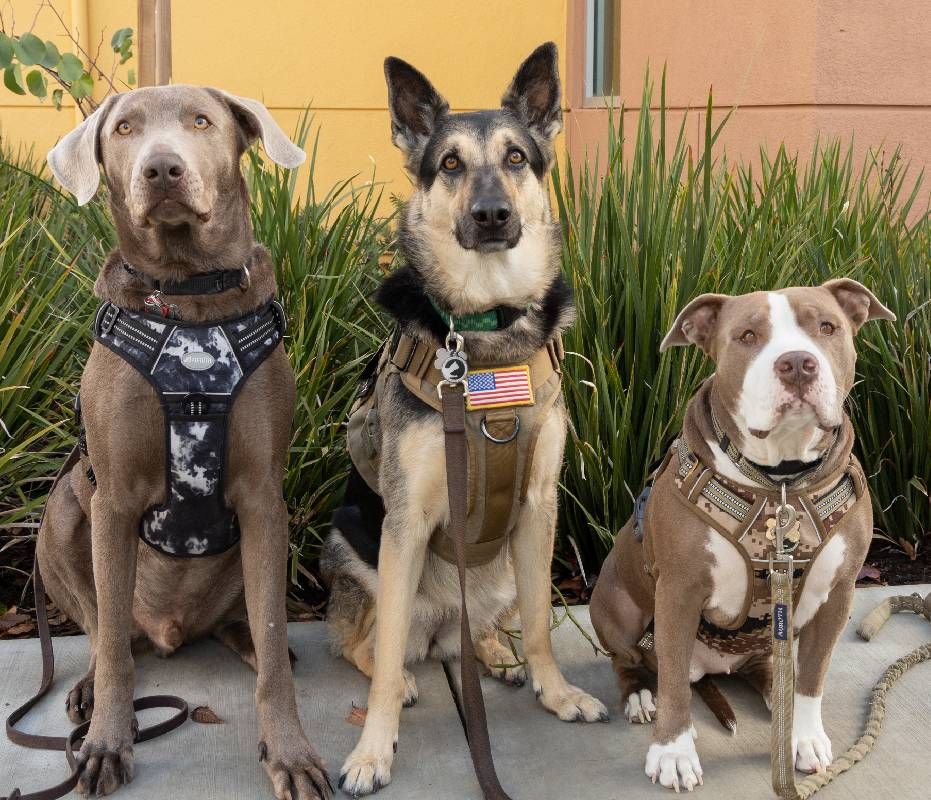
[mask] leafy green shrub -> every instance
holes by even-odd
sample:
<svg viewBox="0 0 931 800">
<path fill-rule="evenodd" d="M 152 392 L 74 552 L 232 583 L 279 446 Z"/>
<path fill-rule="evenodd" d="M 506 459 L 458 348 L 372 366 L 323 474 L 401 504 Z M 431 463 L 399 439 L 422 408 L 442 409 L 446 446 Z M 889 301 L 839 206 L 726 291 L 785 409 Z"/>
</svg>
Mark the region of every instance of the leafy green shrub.
<svg viewBox="0 0 931 800">
<path fill-rule="evenodd" d="M 714 127 L 709 97 L 703 152 L 695 158 L 685 140 L 685 119 L 676 134 L 666 130 L 664 78 L 658 112 L 640 115 L 632 158 L 622 160 L 623 114 L 612 122 L 604 178 L 586 163 L 577 175 L 570 166 L 557 180 L 557 204 L 564 231 L 564 268 L 576 288 L 579 320 L 567 339 L 567 399 L 577 433 L 564 476 L 563 532 L 574 537 L 587 567 L 596 569 L 628 516 L 652 462 L 678 430 L 686 403 L 712 366 L 696 348 L 678 348 L 660 356 L 658 346 L 682 305 L 701 292 L 739 293 L 822 281 L 847 274 L 869 285 L 898 316 L 898 322 L 866 325 L 859 339 L 858 381 L 849 404 L 858 436 L 858 450 L 870 479 L 878 528 L 908 549 L 931 527 L 928 491 L 931 478 L 931 382 L 928 364 L 931 326 L 931 219 L 926 213 L 909 225 L 919 181 L 907 182 L 906 169 L 895 152 L 885 164 L 873 153 L 857 171 L 850 151 L 835 143 L 816 145 L 806 167 L 780 149 L 773 157 L 761 154 L 761 168 L 708 161 L 725 119 Z M 641 108 L 650 108 L 653 93 L 648 83 Z"/>
</svg>

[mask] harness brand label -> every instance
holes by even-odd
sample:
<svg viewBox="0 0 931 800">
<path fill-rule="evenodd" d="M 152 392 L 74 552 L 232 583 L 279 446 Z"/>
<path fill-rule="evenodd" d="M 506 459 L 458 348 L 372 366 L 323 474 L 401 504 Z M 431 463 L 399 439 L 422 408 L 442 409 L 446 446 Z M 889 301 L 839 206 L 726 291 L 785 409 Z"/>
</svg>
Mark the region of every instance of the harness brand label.
<svg viewBox="0 0 931 800">
<path fill-rule="evenodd" d="M 215 362 L 214 356 L 206 352 L 189 352 L 182 355 L 180 358 L 181 363 L 188 369 L 194 371 L 202 371 L 207 370 L 214 366 Z"/>
<path fill-rule="evenodd" d="M 781 641 L 786 641 L 788 638 L 788 610 L 786 604 L 776 603 L 774 610 L 774 618 L 773 622 L 774 638 Z"/>
</svg>

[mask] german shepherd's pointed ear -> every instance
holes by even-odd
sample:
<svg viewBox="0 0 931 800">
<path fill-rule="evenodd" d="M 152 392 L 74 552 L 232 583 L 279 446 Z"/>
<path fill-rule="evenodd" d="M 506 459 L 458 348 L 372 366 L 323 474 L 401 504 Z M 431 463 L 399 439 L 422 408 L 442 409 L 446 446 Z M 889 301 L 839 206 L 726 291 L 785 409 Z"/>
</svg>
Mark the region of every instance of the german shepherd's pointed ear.
<svg viewBox="0 0 931 800">
<path fill-rule="evenodd" d="M 415 169 L 420 160 L 424 148 L 435 128 L 437 120 L 448 113 L 449 105 L 422 73 L 407 62 L 395 57 L 389 57 L 383 62 L 388 90 L 393 143 L 405 154 L 409 168 Z"/>
<path fill-rule="evenodd" d="M 541 45 L 521 64 L 501 101 L 502 107 L 510 110 L 526 125 L 547 154 L 552 155 L 552 142 L 562 128 L 561 92 L 558 68 L 558 53 L 556 45 L 551 41 Z"/>
</svg>

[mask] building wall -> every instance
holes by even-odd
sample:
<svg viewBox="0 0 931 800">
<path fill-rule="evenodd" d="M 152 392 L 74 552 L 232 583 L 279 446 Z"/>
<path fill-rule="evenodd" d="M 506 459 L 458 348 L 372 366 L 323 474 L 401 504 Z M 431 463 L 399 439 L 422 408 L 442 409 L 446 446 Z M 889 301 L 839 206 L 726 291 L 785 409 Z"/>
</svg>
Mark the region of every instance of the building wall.
<svg viewBox="0 0 931 800">
<path fill-rule="evenodd" d="M 789 151 L 809 155 L 817 138 L 853 137 L 858 164 L 870 147 L 882 147 L 886 160 L 898 144 L 913 166 L 913 175 L 931 162 L 931 60 L 927 46 L 931 38 L 931 5 L 925 0 L 784 0 L 778 3 L 736 3 L 726 0 L 620 0 L 620 97 L 613 102 L 625 104 L 627 130 L 632 132 L 639 110 L 644 73 L 648 64 L 657 86 L 664 63 L 667 68 L 667 100 L 672 124 L 677 126 L 690 108 L 687 135 L 697 153 L 701 148 L 708 91 L 713 87 L 714 113 L 720 120 L 732 107 L 737 109 L 718 142 L 732 159 L 756 160 L 761 145 L 771 151 L 784 141 Z M 603 101 L 585 98 L 581 92 L 584 0 L 569 0 L 570 121 L 567 147 L 574 160 L 603 149 L 606 143 L 607 116 Z M 922 193 L 921 204 L 926 206 L 931 192 L 931 180 Z M 625 147 L 632 148 L 633 137 L 629 134 Z"/>
<path fill-rule="evenodd" d="M 176 0 L 172 4 L 173 82 L 215 85 L 235 93 L 264 100 L 287 132 L 293 131 L 304 109 L 311 105 L 315 124 L 320 126 L 316 189 L 322 191 L 356 174 L 358 183 L 371 179 L 373 170 L 388 192 L 406 195 L 409 184 L 402 170 L 400 154 L 391 144 L 382 62 L 387 55 L 401 56 L 425 72 L 457 111 L 496 105 L 520 61 L 542 42 L 551 39 L 565 50 L 566 0 L 512 0 L 503 4 L 490 0 L 472 0 L 467 3 L 438 0 L 282 0 L 261 4 L 248 0 Z M 0 86 L 0 134 L 8 144 L 33 143 L 41 155 L 75 123 L 74 111 L 57 112 L 32 98 L 17 98 Z M 104 27 L 106 43 L 115 28 L 136 24 L 136 3 L 132 0 L 53 0 L 69 21 L 86 5 L 95 43 Z M 12 0 L 19 28 L 31 21 L 39 0 Z M 38 32 L 49 37 L 56 27 L 43 11 Z"/>
</svg>

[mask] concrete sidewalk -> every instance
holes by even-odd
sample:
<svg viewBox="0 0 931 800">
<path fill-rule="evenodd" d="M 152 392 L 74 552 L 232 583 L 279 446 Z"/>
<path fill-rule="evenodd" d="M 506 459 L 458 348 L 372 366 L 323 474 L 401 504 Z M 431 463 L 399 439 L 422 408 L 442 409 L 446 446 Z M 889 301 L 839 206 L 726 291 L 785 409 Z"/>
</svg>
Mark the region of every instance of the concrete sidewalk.
<svg viewBox="0 0 931 800">
<path fill-rule="evenodd" d="M 538 706 L 528 685 L 518 690 L 485 678 L 484 688 L 496 761 L 503 785 L 516 800 L 543 800 L 581 797 L 611 800 L 656 800 L 669 792 L 652 786 L 642 771 L 650 727 L 629 725 L 622 716 L 616 684 L 608 659 L 598 657 L 568 620 L 554 634 L 557 656 L 569 680 L 593 692 L 607 703 L 613 719 L 607 724 L 563 724 Z M 137 694 L 166 693 L 183 695 L 192 707 L 206 704 L 227 722 L 221 726 L 188 723 L 163 738 L 136 747 L 136 779 L 120 798 L 272 798 L 271 786 L 257 761 L 252 673 L 222 646 L 211 641 L 183 649 L 166 661 L 146 655 L 137 664 Z M 392 783 L 377 795 L 384 800 L 480 799 L 462 732 L 440 665 L 428 662 L 415 668 L 420 690 L 419 704 L 404 711 Z M 884 734 L 867 759 L 822 792 L 826 800 L 906 799 L 931 797 L 931 664 L 923 664 L 902 678 L 890 695 Z M 896 615 L 869 645 L 855 637 L 855 623 L 885 595 L 931 591 L 927 586 L 858 590 L 855 611 L 832 663 L 825 700 L 824 721 L 837 755 L 859 736 L 871 687 L 888 664 L 931 638 L 931 625 L 912 615 Z M 291 624 L 290 641 L 299 659 L 295 667 L 299 706 L 309 736 L 335 775 L 362 730 L 345 721 L 353 705 L 366 703 L 367 679 L 327 652 L 323 623 Z M 760 699 L 736 678 L 719 681 L 739 716 L 739 730 L 735 738 L 724 732 L 697 698 L 693 708 L 705 780 L 698 793 L 706 798 L 769 798 L 769 716 Z M 57 673 L 51 695 L 25 721 L 28 731 L 62 734 L 70 728 L 64 710 L 65 693 L 86 668 L 86 641 L 82 636 L 56 640 Z M 64 754 L 21 749 L 0 736 L 0 796 L 19 786 L 25 793 L 61 780 L 67 774 Z M 5 715 L 35 689 L 41 668 L 37 640 L 0 642 L 0 711 Z M 587 609 L 574 609 L 578 620 L 590 631 Z M 143 712 L 141 724 L 150 724 L 161 712 Z"/>
</svg>

